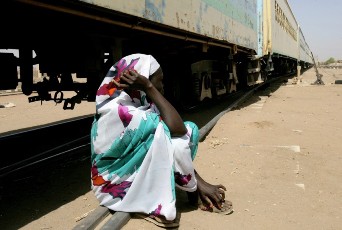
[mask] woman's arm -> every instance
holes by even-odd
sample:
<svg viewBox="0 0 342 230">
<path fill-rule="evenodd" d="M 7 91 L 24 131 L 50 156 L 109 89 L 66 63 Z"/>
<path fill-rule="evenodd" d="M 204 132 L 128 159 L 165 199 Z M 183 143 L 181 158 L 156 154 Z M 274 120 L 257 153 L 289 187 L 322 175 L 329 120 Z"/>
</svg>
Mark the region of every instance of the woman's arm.
<svg viewBox="0 0 342 230">
<path fill-rule="evenodd" d="M 163 120 L 168 127 L 172 136 L 182 136 L 186 134 L 187 130 L 179 114 L 176 110 L 165 98 L 152 84 L 151 86 L 147 87 L 145 91 L 147 95 L 155 105 L 156 105 L 160 112 Z"/>
<path fill-rule="evenodd" d="M 128 70 L 123 72 L 120 78 L 121 83 L 117 83 L 117 86 L 124 89 L 135 89 L 144 91 L 150 99 L 157 107 L 161 114 L 162 119 L 168 127 L 172 136 L 182 136 L 186 134 L 187 130 L 182 119 L 177 111 L 166 99 L 152 83 L 149 79 L 141 75 L 136 72 L 131 70 Z M 126 83 L 128 84 L 123 84 L 122 81 Z"/>
</svg>

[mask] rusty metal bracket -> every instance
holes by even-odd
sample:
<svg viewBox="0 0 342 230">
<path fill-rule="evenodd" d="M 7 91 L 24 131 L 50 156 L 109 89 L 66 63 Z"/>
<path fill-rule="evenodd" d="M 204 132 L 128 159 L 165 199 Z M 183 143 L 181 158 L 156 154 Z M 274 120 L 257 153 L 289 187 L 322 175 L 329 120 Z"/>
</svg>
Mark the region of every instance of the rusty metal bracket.
<svg viewBox="0 0 342 230">
<path fill-rule="evenodd" d="M 324 85 L 324 82 L 322 80 L 323 75 L 318 72 L 318 69 L 313 55 L 311 51 L 311 57 L 313 61 L 314 66 L 316 73 L 317 80 L 313 83 L 310 84 L 314 85 Z"/>
</svg>

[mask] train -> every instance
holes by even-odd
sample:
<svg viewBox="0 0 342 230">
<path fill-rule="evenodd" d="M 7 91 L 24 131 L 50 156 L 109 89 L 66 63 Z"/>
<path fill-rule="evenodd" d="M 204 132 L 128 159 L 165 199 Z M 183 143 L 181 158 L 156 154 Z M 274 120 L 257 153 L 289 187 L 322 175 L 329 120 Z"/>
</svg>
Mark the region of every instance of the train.
<svg viewBox="0 0 342 230">
<path fill-rule="evenodd" d="M 20 88 L 30 102 L 53 100 L 57 103 L 63 103 L 63 109 L 74 109 L 76 104 L 86 101 L 95 101 L 97 90 L 109 68 L 121 57 L 133 53 L 144 53 L 153 55 L 161 65 L 164 73 L 165 96 L 180 109 L 212 100 L 218 100 L 224 96 L 288 73 L 297 73 L 311 68 L 314 63 L 312 53 L 287 0 L 188 0 L 184 1 L 162 0 L 117 0 L 113 1 L 101 0 L 12 0 L 1 2 L 0 27 L 1 31 L 0 44 L 0 62 L 1 67 L 0 90 L 8 90 Z M 65 91 L 75 91 L 75 96 L 68 98 L 63 97 Z M 18 54 L 3 51 L 16 50 Z"/>
</svg>

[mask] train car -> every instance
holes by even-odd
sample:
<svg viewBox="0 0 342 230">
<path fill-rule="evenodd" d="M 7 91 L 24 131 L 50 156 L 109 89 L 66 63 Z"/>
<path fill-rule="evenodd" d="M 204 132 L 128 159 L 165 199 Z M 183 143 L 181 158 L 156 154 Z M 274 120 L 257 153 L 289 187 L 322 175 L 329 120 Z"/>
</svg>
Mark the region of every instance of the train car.
<svg viewBox="0 0 342 230">
<path fill-rule="evenodd" d="M 299 39 L 299 58 L 298 58 L 300 61 L 299 67 L 300 66 L 305 69 L 309 67 L 309 66 L 313 64 L 313 58 L 312 53 L 306 41 L 302 31 L 300 27 L 299 29 L 299 35 L 298 33 Z"/>
<path fill-rule="evenodd" d="M 297 66 L 302 66 L 302 71 L 312 66 L 311 52 L 306 42 L 303 34 L 287 0 L 263 0 L 262 29 L 262 36 L 260 40 L 261 45 L 258 55 L 262 57 L 267 61 L 267 70 L 271 70 L 273 75 L 277 75 L 296 71 Z M 265 57 L 269 57 L 266 60 Z"/>
<path fill-rule="evenodd" d="M 14 0 L 1 2 L 0 27 L 2 32 L 0 49 L 18 49 L 18 57 L 7 53 L 0 53 L 0 63 L 4 74 L 0 78 L 0 90 L 12 89 L 20 86 L 24 94 L 28 96 L 29 102 L 53 100 L 57 103 L 64 103 L 63 109 L 73 109 L 76 104 L 84 100 L 94 101 L 96 91 L 106 72 L 121 56 L 133 53 L 146 53 L 154 55 L 163 67 L 166 97 L 178 107 L 188 107 L 206 100 L 215 100 L 225 95 L 266 80 L 270 77 L 294 70 L 299 62 L 307 68 L 313 63 L 307 57 L 309 49 L 296 21 L 287 0 L 249 0 L 243 1 L 229 0 L 225 1 L 209 0 L 176 1 L 168 0 L 159 1 L 145 0 L 118 0 L 114 1 L 98 0 Z M 75 96 L 71 98 L 63 98 L 63 91 L 75 91 Z M 38 68 L 38 74 L 34 75 L 34 68 Z"/>
</svg>

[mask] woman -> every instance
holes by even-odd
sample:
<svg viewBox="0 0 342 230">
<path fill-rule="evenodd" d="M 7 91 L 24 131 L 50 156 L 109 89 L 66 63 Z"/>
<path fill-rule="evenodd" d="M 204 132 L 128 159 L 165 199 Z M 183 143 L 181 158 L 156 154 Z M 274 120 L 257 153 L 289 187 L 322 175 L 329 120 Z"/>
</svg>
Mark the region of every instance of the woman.
<svg viewBox="0 0 342 230">
<path fill-rule="evenodd" d="M 198 193 L 203 209 L 211 211 L 215 209 L 226 211 L 227 207 L 221 208 L 224 203 L 226 188 L 222 185 L 212 185 L 204 181 L 195 170 L 192 163 L 197 151 L 199 131 L 196 125 L 191 122 L 184 122 L 176 110 L 163 96 L 163 73 L 159 64 L 151 55 L 139 54 L 133 54 L 123 58 L 111 67 L 98 90 L 96 98 L 96 114 L 91 131 L 92 157 L 92 188 L 101 205 L 105 206 L 112 210 L 126 212 L 143 213 L 148 215 L 149 219 L 172 224 L 176 217 L 176 203 L 175 186 L 192 194 Z"/>
</svg>

